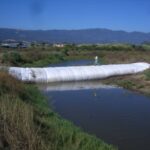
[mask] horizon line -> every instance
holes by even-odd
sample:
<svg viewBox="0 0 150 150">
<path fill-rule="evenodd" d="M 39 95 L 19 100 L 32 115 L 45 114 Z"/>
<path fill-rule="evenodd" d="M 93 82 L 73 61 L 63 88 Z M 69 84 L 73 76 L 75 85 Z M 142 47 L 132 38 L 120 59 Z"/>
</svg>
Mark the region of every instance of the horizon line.
<svg viewBox="0 0 150 150">
<path fill-rule="evenodd" d="M 69 29 L 65 29 L 61 28 L 57 29 L 56 28 L 52 29 L 30 29 L 20 28 L 6 27 L 0 27 L 0 29 L 5 29 L 16 30 L 31 31 L 46 31 L 57 30 L 57 31 L 61 30 L 59 31 L 63 30 L 70 31 L 85 30 L 99 30 L 97 29 L 106 30 L 114 31 L 118 32 L 118 31 L 122 32 L 131 33 L 136 33 L 134 32 L 149 34 L 150 32 L 150 31 L 146 32 L 147 31 L 136 31 L 138 30 L 129 31 L 122 29 L 113 29 L 100 27 L 90 28 L 86 28 L 72 29 L 74 28 Z"/>
</svg>

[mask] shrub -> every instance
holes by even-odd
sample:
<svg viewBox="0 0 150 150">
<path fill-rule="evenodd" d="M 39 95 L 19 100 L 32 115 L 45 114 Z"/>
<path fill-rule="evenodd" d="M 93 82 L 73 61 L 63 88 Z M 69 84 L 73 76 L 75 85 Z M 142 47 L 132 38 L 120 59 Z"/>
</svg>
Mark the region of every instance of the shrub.
<svg viewBox="0 0 150 150">
<path fill-rule="evenodd" d="M 118 83 L 118 85 L 127 89 L 130 89 L 134 87 L 135 85 L 136 84 L 129 80 L 124 80 L 122 81 L 118 81 L 117 85 Z"/>
<path fill-rule="evenodd" d="M 14 65 L 18 66 L 22 63 L 24 62 L 24 61 L 20 53 L 16 52 L 11 52 L 9 53 L 4 53 L 2 57 L 2 63 Z"/>
<path fill-rule="evenodd" d="M 10 60 L 11 64 L 16 65 L 18 65 L 23 62 L 23 60 L 20 54 L 21 53 L 15 52 L 11 52 L 10 55 Z"/>
<path fill-rule="evenodd" d="M 6 63 L 9 62 L 9 56 L 7 52 L 5 52 L 2 56 L 2 63 Z"/>
<path fill-rule="evenodd" d="M 148 70 L 144 72 L 146 79 L 146 80 L 150 80 L 150 70 Z"/>
</svg>

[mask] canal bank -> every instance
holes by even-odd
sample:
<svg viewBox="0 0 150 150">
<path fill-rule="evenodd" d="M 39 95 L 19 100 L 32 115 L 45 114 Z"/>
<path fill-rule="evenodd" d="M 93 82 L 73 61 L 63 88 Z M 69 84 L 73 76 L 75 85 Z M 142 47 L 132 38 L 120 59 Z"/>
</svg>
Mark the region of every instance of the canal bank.
<svg viewBox="0 0 150 150">
<path fill-rule="evenodd" d="M 10 76 L 6 73 L 1 71 L 0 74 L 0 117 L 0 149 L 12 149 L 35 150 L 45 150 L 49 149 L 56 150 L 92 150 L 90 149 L 96 150 L 100 149 L 105 150 L 117 150 L 112 146 L 107 144 L 101 140 L 84 132 L 79 128 L 74 125 L 70 122 L 62 118 L 49 107 L 48 106 L 46 99 L 37 88 L 35 85 L 25 84 L 17 80 Z"/>
</svg>

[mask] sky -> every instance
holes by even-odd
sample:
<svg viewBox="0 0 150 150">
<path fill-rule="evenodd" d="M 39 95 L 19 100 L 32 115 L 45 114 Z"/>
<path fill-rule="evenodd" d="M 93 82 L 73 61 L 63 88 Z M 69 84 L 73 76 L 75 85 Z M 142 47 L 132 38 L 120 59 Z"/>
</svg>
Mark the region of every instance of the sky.
<svg viewBox="0 0 150 150">
<path fill-rule="evenodd" d="M 35 30 L 38 29 L 46 30 L 53 29 L 76 29 L 97 28 L 105 28 L 115 30 L 123 30 L 131 32 L 132 31 L 150 32 L 150 0 L 0 0 L 0 27 L 6 28 L 29 29 Z"/>
</svg>

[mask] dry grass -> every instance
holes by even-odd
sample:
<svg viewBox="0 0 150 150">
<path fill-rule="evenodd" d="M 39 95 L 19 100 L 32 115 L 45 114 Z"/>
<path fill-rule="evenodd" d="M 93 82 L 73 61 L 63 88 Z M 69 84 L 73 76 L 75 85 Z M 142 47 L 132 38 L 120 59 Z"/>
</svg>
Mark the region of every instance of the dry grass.
<svg viewBox="0 0 150 150">
<path fill-rule="evenodd" d="M 33 108 L 24 103 L 20 100 L 16 98 L 13 98 L 9 96 L 7 95 L 3 96 L 5 97 L 0 97 L 0 142 L 1 143 L 0 148 L 5 148 L 13 150 L 35 150 L 39 149 L 39 150 L 43 147 L 40 146 L 42 146 L 40 138 L 38 136 L 38 130 L 35 129 L 35 127 L 33 119 Z M 11 98 L 11 102 L 10 99 L 10 98 Z"/>
<path fill-rule="evenodd" d="M 11 95 L 15 95 L 22 92 L 24 88 L 23 85 L 24 84 L 19 81 L 15 79 L 11 76 L 6 73 L 8 72 L 5 72 L 1 71 L 0 74 L 0 96 L 3 94 L 7 93 L 11 93 Z"/>
<path fill-rule="evenodd" d="M 42 147 L 42 141 L 39 136 L 38 138 L 38 129 L 35 125 L 34 123 L 33 110 L 32 106 L 20 100 L 20 95 L 23 95 L 24 87 L 23 83 L 15 79 L 9 75 L 5 72 L 0 72 L 0 149 L 22 150 L 35 150 L 39 149 L 40 150 Z"/>
</svg>

